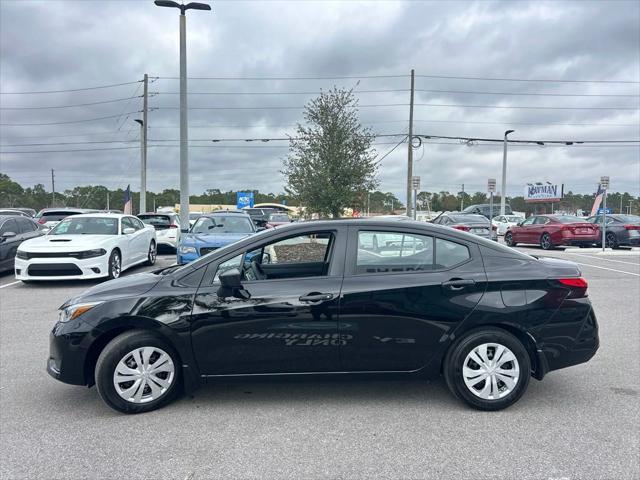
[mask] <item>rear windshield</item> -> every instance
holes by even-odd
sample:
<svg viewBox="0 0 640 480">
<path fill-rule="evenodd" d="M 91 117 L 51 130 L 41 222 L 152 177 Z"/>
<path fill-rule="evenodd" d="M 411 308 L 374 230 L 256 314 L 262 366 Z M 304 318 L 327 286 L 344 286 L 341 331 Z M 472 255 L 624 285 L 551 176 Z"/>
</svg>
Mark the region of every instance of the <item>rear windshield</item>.
<svg viewBox="0 0 640 480">
<path fill-rule="evenodd" d="M 485 216 L 470 214 L 464 215 L 449 215 L 450 218 L 456 222 L 463 223 L 476 223 L 489 224 L 488 220 Z"/>
<path fill-rule="evenodd" d="M 563 216 L 559 216 L 549 217 L 561 223 L 567 224 L 572 223 L 583 223 L 587 221 L 586 219 L 577 216 L 569 215 L 561 215 Z"/>
<path fill-rule="evenodd" d="M 192 233 L 210 233 L 214 234 L 223 233 L 253 233 L 254 231 L 251 220 L 248 216 L 240 215 L 200 217 L 194 225 L 192 229 Z"/>
<path fill-rule="evenodd" d="M 508 222 L 518 222 L 522 220 L 523 220 L 523 218 L 518 216 L 509 216 L 505 217 Z"/>
<path fill-rule="evenodd" d="M 94 217 L 70 217 L 59 222 L 49 233 L 49 235 L 118 235 L 118 218 Z"/>
<path fill-rule="evenodd" d="M 171 218 L 167 215 L 139 215 L 138 217 L 146 224 L 156 226 L 156 225 L 163 226 L 167 226 L 171 225 Z"/>
<path fill-rule="evenodd" d="M 287 214 L 272 214 L 269 216 L 269 220 L 275 222 L 289 222 L 290 220 Z"/>
<path fill-rule="evenodd" d="M 640 223 L 640 216 L 634 215 L 617 215 L 613 218 L 615 218 L 622 222 L 629 223 Z"/>
<path fill-rule="evenodd" d="M 80 214 L 82 212 L 68 212 L 52 211 L 49 211 L 42 213 L 41 218 L 45 219 L 45 221 L 59 221 L 67 217 Z"/>
</svg>

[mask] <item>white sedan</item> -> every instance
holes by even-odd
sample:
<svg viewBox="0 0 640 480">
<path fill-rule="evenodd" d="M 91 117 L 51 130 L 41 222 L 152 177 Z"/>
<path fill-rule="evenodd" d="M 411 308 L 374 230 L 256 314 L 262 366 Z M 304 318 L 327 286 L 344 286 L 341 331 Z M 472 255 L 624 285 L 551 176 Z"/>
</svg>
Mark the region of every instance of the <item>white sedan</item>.
<svg viewBox="0 0 640 480">
<path fill-rule="evenodd" d="M 113 279 L 118 278 L 123 271 L 142 262 L 152 266 L 156 260 L 157 247 L 155 230 L 134 216 L 106 213 L 104 214 L 84 214 L 68 217 L 61 221 L 46 235 L 23 242 L 18 248 L 15 261 L 16 279 L 24 281 L 43 280 L 86 279 L 106 277 Z"/>
<path fill-rule="evenodd" d="M 510 227 L 515 226 L 525 218 L 513 215 L 499 215 L 494 217 L 492 221 L 492 225 L 496 227 L 498 235 L 505 235 L 506 232 Z"/>
</svg>

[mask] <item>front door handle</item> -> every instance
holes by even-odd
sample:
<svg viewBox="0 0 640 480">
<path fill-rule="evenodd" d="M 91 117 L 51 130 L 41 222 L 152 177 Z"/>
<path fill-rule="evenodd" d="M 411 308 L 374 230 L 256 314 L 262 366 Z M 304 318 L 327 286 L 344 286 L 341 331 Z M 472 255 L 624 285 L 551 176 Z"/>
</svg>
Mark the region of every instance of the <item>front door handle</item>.
<svg viewBox="0 0 640 480">
<path fill-rule="evenodd" d="M 465 287 L 469 287 L 475 285 L 475 281 L 471 279 L 451 279 L 451 280 L 443 282 L 441 285 L 446 288 L 456 291 L 464 289 Z"/>
<path fill-rule="evenodd" d="M 313 292 L 299 297 L 299 301 L 304 302 L 318 302 L 327 301 L 333 299 L 335 295 L 328 293 L 321 293 Z"/>
</svg>

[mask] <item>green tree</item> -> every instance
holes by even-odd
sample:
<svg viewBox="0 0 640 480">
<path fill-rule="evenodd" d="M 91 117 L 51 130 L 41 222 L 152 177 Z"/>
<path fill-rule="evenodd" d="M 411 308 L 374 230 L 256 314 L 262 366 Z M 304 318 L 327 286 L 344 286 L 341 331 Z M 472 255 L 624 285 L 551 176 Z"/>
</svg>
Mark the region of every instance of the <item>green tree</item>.
<svg viewBox="0 0 640 480">
<path fill-rule="evenodd" d="M 372 147 L 373 136 L 370 129 L 362 127 L 358 119 L 357 106 L 358 102 L 351 90 L 345 90 L 334 87 L 313 100 L 305 108 L 304 119 L 308 125 L 298 124 L 296 138 L 290 138 L 289 153 L 283 164 L 283 170 L 287 183 L 285 190 L 307 208 L 309 213 L 317 213 L 324 216 L 340 217 L 346 207 L 357 207 L 361 209 L 365 206 L 368 192 L 377 187 L 375 153 Z"/>
</svg>

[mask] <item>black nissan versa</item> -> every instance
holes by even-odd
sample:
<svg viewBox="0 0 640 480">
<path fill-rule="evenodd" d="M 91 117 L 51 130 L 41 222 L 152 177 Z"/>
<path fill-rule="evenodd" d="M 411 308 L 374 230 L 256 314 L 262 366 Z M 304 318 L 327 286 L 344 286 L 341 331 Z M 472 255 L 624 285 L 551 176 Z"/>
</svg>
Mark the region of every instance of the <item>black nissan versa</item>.
<svg viewBox="0 0 640 480">
<path fill-rule="evenodd" d="M 61 305 L 59 319 L 51 334 L 47 371 L 60 381 L 78 385 L 96 385 L 101 398 L 111 407 L 124 413 L 146 412 L 167 403 L 181 391 L 227 376 L 302 374 L 367 375 L 389 373 L 431 377 L 442 374 L 454 395 L 476 409 L 497 410 L 513 404 L 524 394 L 531 376 L 540 380 L 550 371 L 588 361 L 599 347 L 598 327 L 579 268 L 569 261 L 536 258 L 471 234 L 432 224 L 369 219 L 304 222 L 267 230 L 210 253 L 187 265 L 134 275 L 98 285 Z"/>
</svg>

